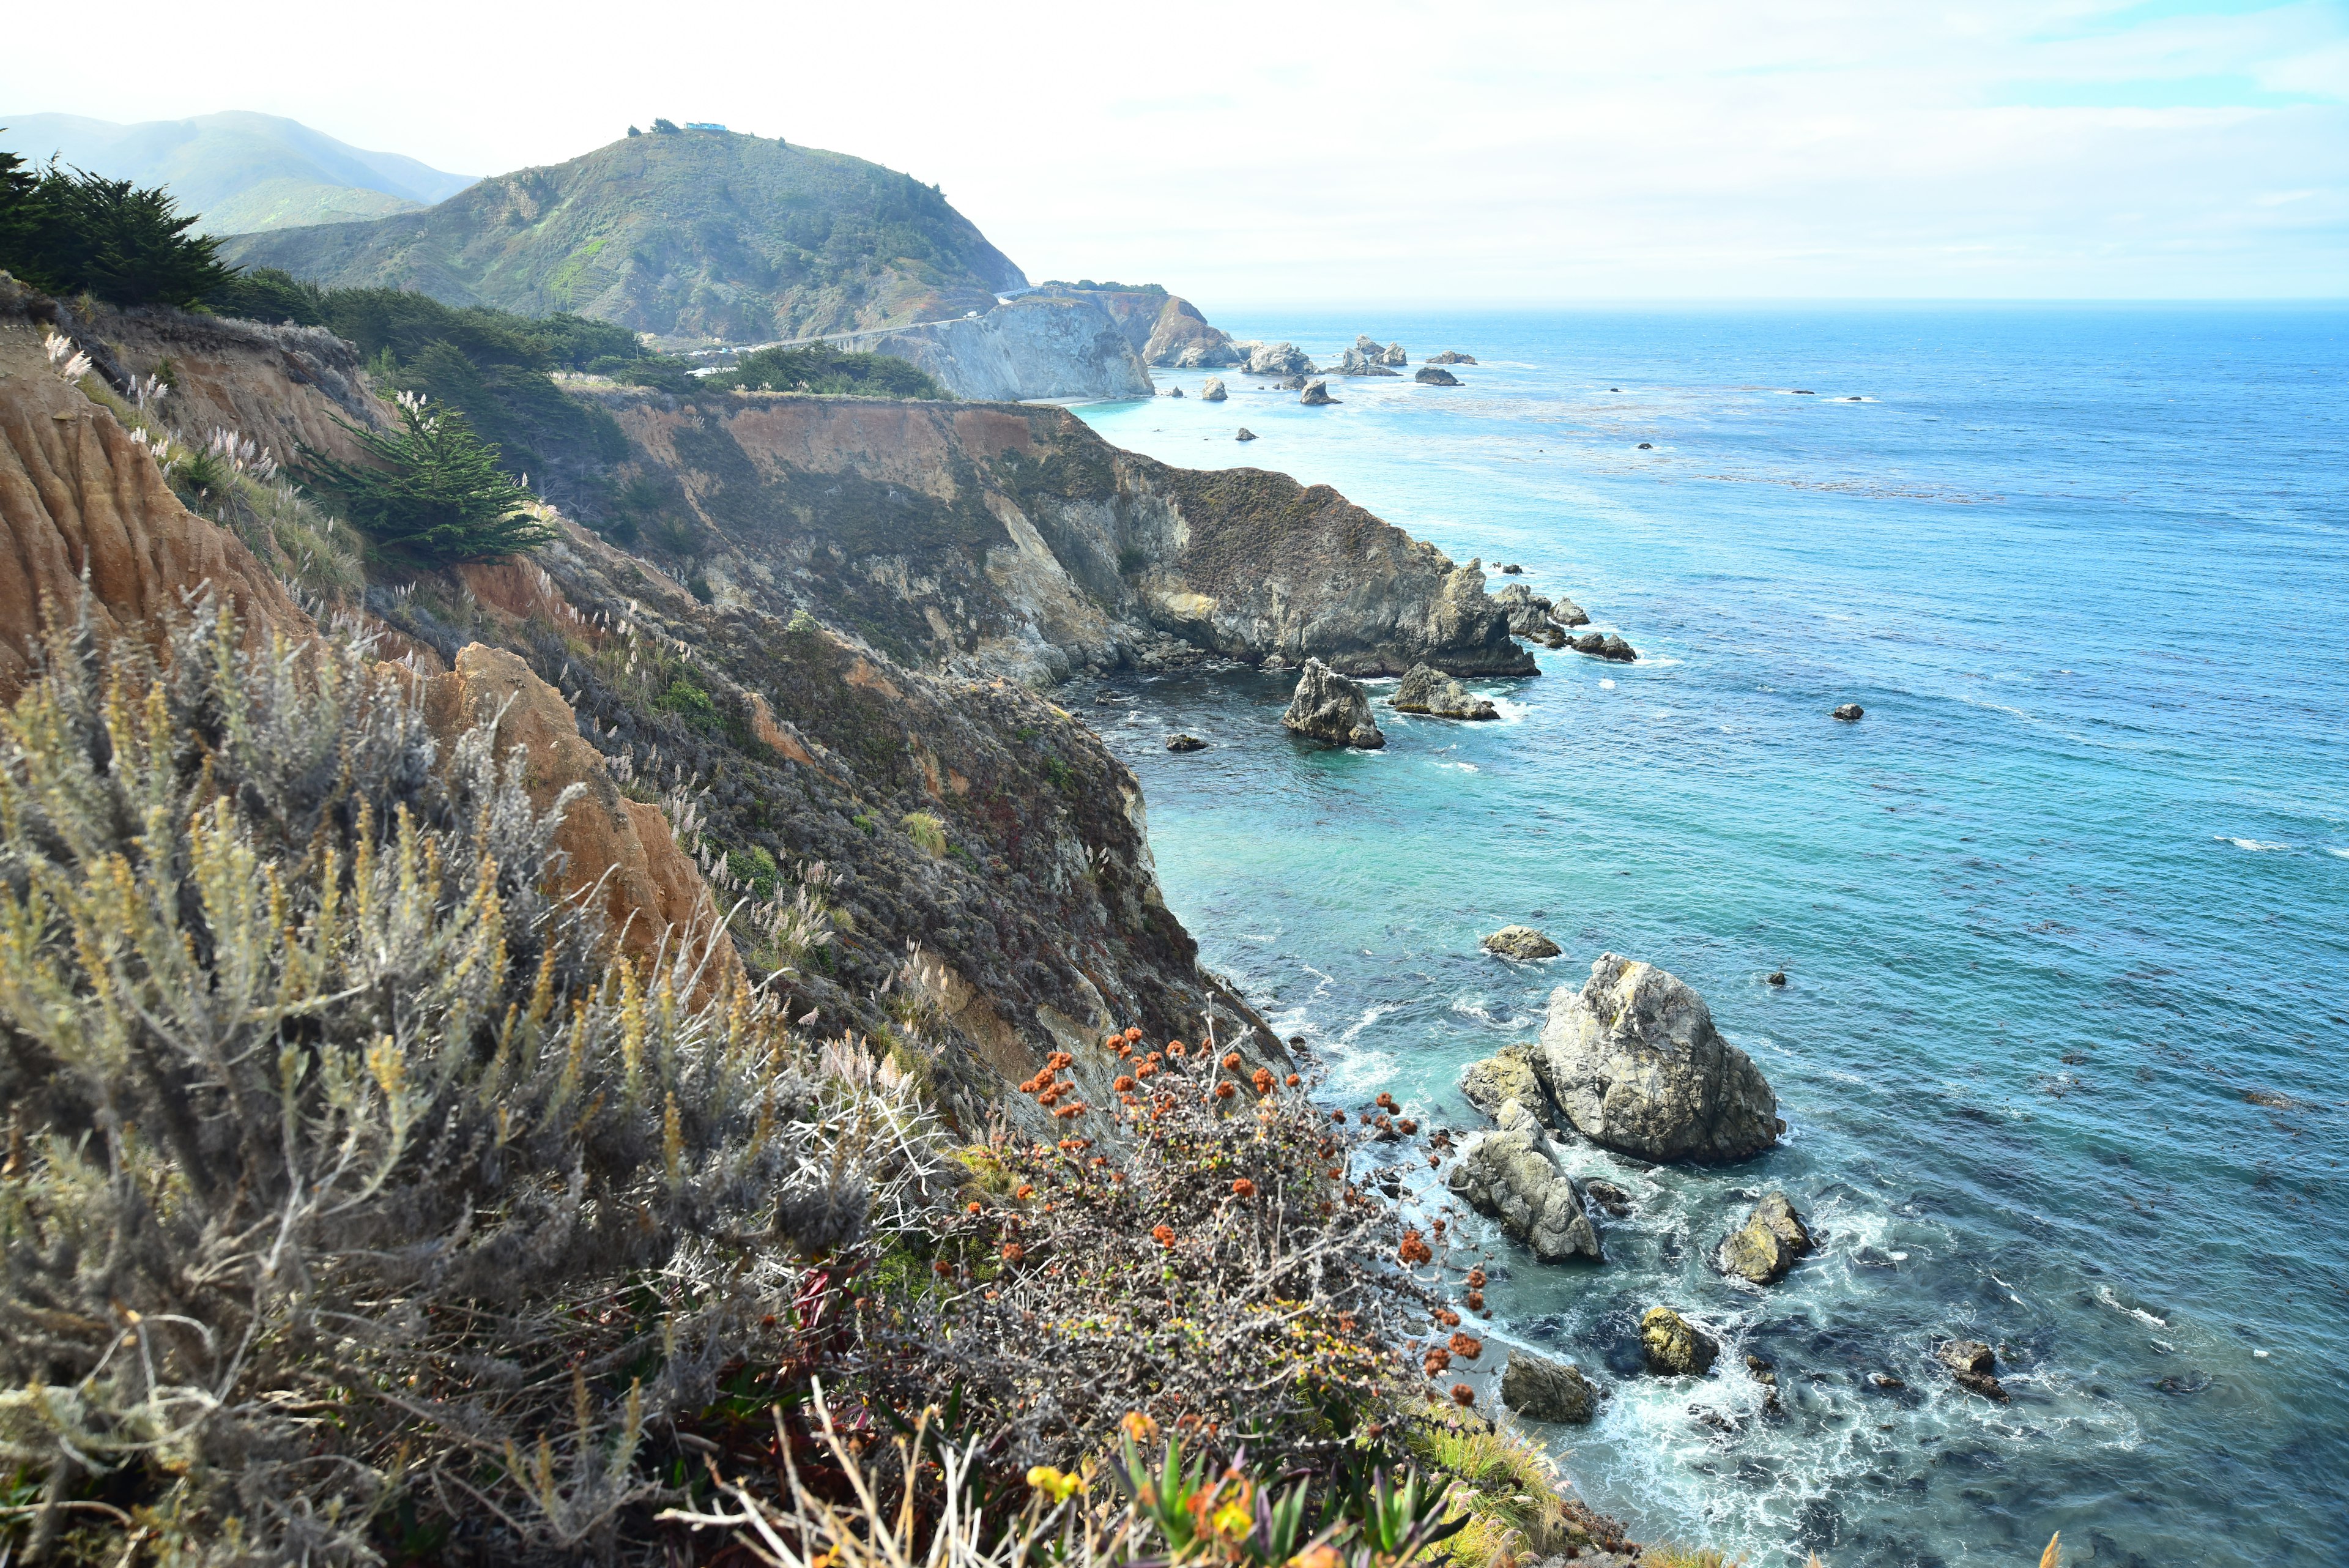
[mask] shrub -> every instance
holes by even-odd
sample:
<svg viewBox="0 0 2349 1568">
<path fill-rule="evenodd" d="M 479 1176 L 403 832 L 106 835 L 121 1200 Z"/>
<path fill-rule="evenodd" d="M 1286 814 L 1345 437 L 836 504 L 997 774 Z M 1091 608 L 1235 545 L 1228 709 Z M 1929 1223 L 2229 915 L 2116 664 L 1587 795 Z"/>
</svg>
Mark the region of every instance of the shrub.
<svg viewBox="0 0 2349 1568">
<path fill-rule="evenodd" d="M 557 531 L 528 506 L 528 493 L 498 469 L 498 449 L 480 441 L 461 410 L 429 409 L 425 397 L 403 393 L 397 404 L 403 429 L 390 435 L 362 430 L 341 421 L 373 464 L 347 464 L 305 446 L 296 473 L 305 486 L 337 502 L 348 520 L 366 534 L 377 557 L 398 563 L 428 566 L 499 558 L 552 541 Z"/>
<path fill-rule="evenodd" d="M 927 812 L 915 812 L 905 815 L 901 823 L 910 838 L 927 854 L 934 857 L 943 857 L 948 850 L 944 821 L 935 814 Z"/>
<path fill-rule="evenodd" d="M 711 389 L 741 389 L 860 395 L 903 399 L 951 400 L 952 395 L 926 372 L 904 359 L 885 355 L 843 351 L 819 342 L 803 347 L 761 349 L 743 356 L 734 369 L 704 379 Z"/>
<path fill-rule="evenodd" d="M 0 1517 L 0 1557 L 44 1557 L 81 1521 L 120 1520 L 166 1562 L 379 1562 L 387 1551 L 556 1563 L 649 1549 L 652 1508 L 689 1496 L 651 1463 L 645 1439 L 729 1400 L 780 1397 L 840 1341 L 845 1285 L 924 1197 L 934 1162 L 896 1079 L 853 1048 L 805 1046 L 747 990 L 691 1008 L 682 960 L 646 973 L 610 959 L 593 915 L 545 890 L 557 813 L 532 810 L 518 753 L 498 760 L 486 724 L 441 754 L 402 687 L 343 647 L 243 654 L 230 619 L 202 605 L 155 667 L 133 641 L 102 650 L 84 625 L 52 639 L 44 672 L 0 722 L 0 1095 L 13 1109 L 0 1213 L 0 1483 L 34 1504 Z M 128 1560 L 120 1528 L 82 1552 Z"/>
</svg>

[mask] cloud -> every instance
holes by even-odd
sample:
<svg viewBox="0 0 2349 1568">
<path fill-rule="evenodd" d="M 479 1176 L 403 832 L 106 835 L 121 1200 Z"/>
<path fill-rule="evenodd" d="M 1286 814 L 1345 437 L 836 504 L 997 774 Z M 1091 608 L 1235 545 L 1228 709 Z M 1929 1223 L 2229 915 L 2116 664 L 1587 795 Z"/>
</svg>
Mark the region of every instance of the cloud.
<svg viewBox="0 0 2349 1568">
<path fill-rule="evenodd" d="M 1794 9 L 1713 0 L 1659 3 L 1249 5 L 1220 0 L 1140 14 L 1049 1 L 1006 14 L 912 4 L 890 9 L 713 3 L 665 14 L 590 1 L 547 27 L 543 14 L 424 1 L 367 15 L 233 0 L 206 29 L 184 29 L 179 11 L 138 0 L 110 8 L 125 36 L 172 36 L 171 50 L 124 50 L 86 88 L 38 64 L 75 47 L 62 11 L 29 19 L 0 67 L 0 105 L 145 119 L 238 106 L 293 116 L 355 144 L 400 151 L 443 168 L 501 169 L 563 160 L 663 113 L 855 152 L 933 181 L 1033 275 L 1151 278 L 1215 304 L 1659 296 L 2338 295 L 2349 272 L 2349 28 L 2338 5 L 1981 1 L 1960 10 L 1827 0 Z"/>
</svg>

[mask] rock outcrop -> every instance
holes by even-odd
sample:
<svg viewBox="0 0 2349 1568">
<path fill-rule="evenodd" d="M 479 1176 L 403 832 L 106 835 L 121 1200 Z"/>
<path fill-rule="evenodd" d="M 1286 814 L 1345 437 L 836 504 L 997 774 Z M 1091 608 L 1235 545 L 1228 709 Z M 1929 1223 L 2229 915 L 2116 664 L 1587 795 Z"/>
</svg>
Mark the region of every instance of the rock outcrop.
<svg viewBox="0 0 2349 1568">
<path fill-rule="evenodd" d="M 1281 723 L 1294 732 L 1331 744 L 1364 749 L 1383 747 L 1386 740 L 1372 717 L 1366 691 L 1360 683 L 1337 673 L 1319 659 L 1309 659 Z"/>
<path fill-rule="evenodd" d="M 1489 1058 L 1472 1063 L 1461 1073 L 1460 1088 L 1470 1104 L 1487 1116 L 1496 1117 L 1504 1105 L 1515 1099 L 1540 1120 L 1547 1121 L 1547 1096 L 1535 1071 L 1529 1048 L 1511 1045 Z"/>
<path fill-rule="evenodd" d="M 1772 1147 L 1780 1130 L 1775 1093 L 1746 1054 L 1722 1039 L 1701 996 L 1677 978 L 1651 965 L 1606 952 L 1594 962 L 1589 981 L 1578 991 L 1563 986 L 1552 994 L 1536 1066 L 1556 1104 L 1578 1132 L 1603 1147 L 1652 1160 L 1737 1161 Z"/>
<path fill-rule="evenodd" d="M 1572 600 L 1562 597 L 1551 601 L 1549 612 L 1551 619 L 1558 626 L 1570 628 L 1587 625 L 1590 618 Z"/>
<path fill-rule="evenodd" d="M 1402 345 L 1391 341 L 1381 354 L 1381 362 L 1391 367 L 1404 367 L 1408 365 L 1408 358 Z"/>
<path fill-rule="evenodd" d="M 1573 1365 L 1541 1356 L 1521 1347 L 1512 1346 L 1501 1377 L 1500 1399 L 1511 1411 L 1529 1419 L 1556 1424 L 1587 1425 L 1595 1416 L 1599 1397 L 1599 1388 Z"/>
<path fill-rule="evenodd" d="M 1845 703 L 1834 709 L 1831 716 L 1837 720 L 1855 723 L 1865 716 L 1865 710 L 1861 705 L 1855 703 Z"/>
<path fill-rule="evenodd" d="M 1216 377 L 1209 377 L 1205 381 L 1200 395 L 1202 401 L 1219 402 L 1226 400 L 1228 393 L 1223 379 Z"/>
<path fill-rule="evenodd" d="M 1164 748 L 1171 753 L 1183 753 L 1207 749 L 1209 742 L 1186 733 L 1180 732 L 1167 736 Z"/>
<path fill-rule="evenodd" d="M 1445 365 L 1461 364 L 1475 365 L 1479 363 L 1473 356 L 1456 351 L 1446 350 L 1431 357 L 1425 362 L 1430 365 Z"/>
<path fill-rule="evenodd" d="M 977 317 L 885 331 L 847 340 L 845 348 L 902 358 L 929 374 L 958 397 L 975 400 L 1087 400 L 1149 397 L 1154 388 L 1140 357 L 1100 305 L 1082 296 L 1029 295 L 999 305 Z"/>
<path fill-rule="evenodd" d="M 1301 391 L 1299 400 L 1301 405 L 1309 407 L 1328 406 L 1340 401 L 1330 394 L 1326 382 L 1318 379 L 1308 383 Z"/>
<path fill-rule="evenodd" d="M 1388 701 L 1390 706 L 1400 711 L 1467 721 L 1495 720 L 1499 715 L 1491 701 L 1470 693 L 1455 679 L 1438 673 L 1423 664 L 1414 666 L 1404 677 Z"/>
<path fill-rule="evenodd" d="M 1571 647 L 1578 652 L 1612 661 L 1622 662 L 1635 662 L 1639 655 L 1619 634 L 1589 632 L 1572 639 Z"/>
<path fill-rule="evenodd" d="M 2000 1403 L 2009 1402 L 2010 1397 L 1995 1375 L 1996 1356 L 1991 1347 L 1982 1342 L 1967 1340 L 1946 1343 L 1936 1351 L 1936 1357 L 1950 1372 L 1959 1386 Z"/>
<path fill-rule="evenodd" d="M 1600 1241 L 1574 1181 L 1557 1164 L 1537 1119 L 1523 1104 L 1512 1098 L 1500 1107 L 1497 1129 L 1471 1137 L 1446 1177 L 1451 1192 L 1478 1212 L 1496 1220 L 1506 1233 L 1526 1245 L 1540 1262 L 1604 1261 Z"/>
<path fill-rule="evenodd" d="M 1535 593 L 1527 585 L 1513 583 L 1506 586 L 1493 595 L 1494 600 L 1506 613 L 1513 634 L 1524 638 L 1539 639 L 1547 638 L 1553 629 L 1553 600 Z"/>
<path fill-rule="evenodd" d="M 1247 342 L 1235 344 L 1236 348 L 1246 351 L 1245 369 L 1248 374 L 1279 376 L 1313 374 L 1315 368 L 1309 356 L 1287 340 L 1276 343 Z"/>
<path fill-rule="evenodd" d="M 1665 1376 L 1702 1376 L 1718 1356 L 1720 1345 L 1670 1307 L 1659 1306 L 1651 1308 L 1642 1316 L 1640 1327 L 1642 1352 L 1649 1371 Z"/>
<path fill-rule="evenodd" d="M 1339 362 L 1333 369 L 1333 373 L 1347 376 L 1374 376 L 1395 377 L 1398 372 L 1387 367 L 1382 351 L 1374 344 L 1366 351 L 1358 345 L 1342 351 Z"/>
<path fill-rule="evenodd" d="M 1227 335 L 1210 325 L 1192 303 L 1155 286 L 1127 289 L 1048 284 L 1039 292 L 1086 298 L 1102 307 L 1145 364 L 1180 369 L 1236 366 L 1245 359 Z"/>
<path fill-rule="evenodd" d="M 1499 956 L 1522 961 L 1538 961 L 1558 956 L 1563 950 L 1556 942 L 1536 929 L 1522 925 L 1511 925 L 1483 937 L 1480 944 L 1485 950 Z"/>
<path fill-rule="evenodd" d="M 1457 387 L 1463 384 L 1457 377 L 1433 362 L 1422 366 L 1414 374 L 1413 379 L 1418 384 L 1444 387 Z"/>
<path fill-rule="evenodd" d="M 1235 440 L 1240 441 L 1251 441 L 1258 439 L 1253 431 L 1243 426 L 1239 428 L 1235 436 Z"/>
<path fill-rule="evenodd" d="M 1812 1251 L 1813 1240 L 1804 1221 L 1785 1192 L 1773 1190 L 1762 1196 L 1743 1226 L 1723 1239 L 1717 1258 L 1723 1272 L 1737 1275 L 1758 1286 L 1773 1283 L 1784 1277 L 1799 1259 Z"/>
</svg>

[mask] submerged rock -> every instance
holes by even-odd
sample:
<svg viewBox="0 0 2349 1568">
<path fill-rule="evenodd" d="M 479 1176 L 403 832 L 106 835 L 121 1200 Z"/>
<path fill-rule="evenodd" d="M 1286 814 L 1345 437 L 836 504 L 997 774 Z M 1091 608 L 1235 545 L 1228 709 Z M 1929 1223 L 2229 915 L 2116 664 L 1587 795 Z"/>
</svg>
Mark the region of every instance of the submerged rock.
<svg viewBox="0 0 2349 1568">
<path fill-rule="evenodd" d="M 1483 938 L 1480 944 L 1487 950 L 1500 956 L 1521 961 L 1536 961 L 1558 956 L 1563 950 L 1544 933 L 1533 928 L 1513 924 Z"/>
<path fill-rule="evenodd" d="M 1463 384 L 1457 377 L 1431 362 L 1421 367 L 1414 374 L 1413 379 L 1420 384 L 1436 386 L 1455 387 Z"/>
<path fill-rule="evenodd" d="M 1220 402 L 1227 400 L 1227 390 L 1225 383 L 1220 377 L 1210 377 L 1206 379 L 1200 394 L 1201 401 Z"/>
<path fill-rule="evenodd" d="M 1300 405 L 1311 407 L 1327 406 L 1341 401 L 1330 396 L 1325 381 L 1315 380 L 1309 383 L 1303 388 L 1299 397 Z"/>
<path fill-rule="evenodd" d="M 1206 749 L 1209 743 L 1187 733 L 1177 733 L 1166 737 L 1165 747 L 1170 753 L 1188 753 Z"/>
<path fill-rule="evenodd" d="M 1744 1159 L 1771 1147 L 1780 1130 L 1775 1093 L 1747 1054 L 1720 1037 L 1702 998 L 1677 978 L 1650 964 L 1606 952 L 1593 963 L 1590 979 L 1578 992 L 1561 986 L 1552 996 L 1535 1066 L 1564 1116 L 1583 1135 L 1604 1147 L 1649 1159 L 1723 1162 Z"/>
<path fill-rule="evenodd" d="M 1432 365 L 1444 365 L 1459 364 L 1475 365 L 1479 363 L 1473 356 L 1456 351 L 1447 350 L 1431 357 L 1425 363 Z"/>
<path fill-rule="evenodd" d="M 1577 1366 L 1511 1346 L 1499 1387 L 1502 1402 L 1513 1412 L 1533 1420 L 1575 1425 L 1588 1424 L 1596 1414 L 1600 1391 Z"/>
<path fill-rule="evenodd" d="M 1640 1330 L 1642 1351 L 1649 1371 L 1663 1376 L 1703 1376 L 1720 1354 L 1718 1343 L 1683 1319 L 1675 1310 L 1659 1305 L 1649 1310 L 1642 1317 Z"/>
<path fill-rule="evenodd" d="M 1375 749 L 1385 745 L 1385 738 L 1373 720 L 1364 686 L 1335 672 L 1319 659 L 1309 657 L 1281 723 L 1292 732 L 1330 743 L 1362 749 Z"/>
<path fill-rule="evenodd" d="M 1498 716 L 1491 701 L 1471 694 L 1458 680 L 1437 672 L 1425 664 L 1417 664 L 1404 676 L 1388 703 L 1399 711 L 1468 721 L 1494 720 Z"/>
<path fill-rule="evenodd" d="M 1937 1349 L 1936 1358 L 1950 1370 L 1955 1381 L 1962 1387 L 2001 1403 L 2008 1402 L 2011 1397 L 1994 1375 L 1996 1357 L 1991 1347 L 1980 1341 L 1951 1341 Z"/>
<path fill-rule="evenodd" d="M 1459 1082 L 1463 1095 L 1475 1108 L 1488 1116 L 1497 1116 L 1502 1106 L 1514 1099 L 1543 1119 L 1547 1098 L 1534 1070 L 1528 1046 L 1509 1046 L 1485 1059 L 1473 1063 L 1464 1069 Z"/>
<path fill-rule="evenodd" d="M 1865 710 L 1857 703 L 1847 703 L 1837 706 L 1832 712 L 1832 718 L 1847 722 L 1857 722 L 1865 716 Z"/>
<path fill-rule="evenodd" d="M 1745 1224 L 1723 1241 L 1718 1256 L 1719 1267 L 1756 1285 L 1768 1285 L 1785 1276 L 1798 1259 L 1812 1251 L 1813 1240 L 1804 1221 L 1783 1191 L 1766 1192 L 1751 1212 Z"/>
<path fill-rule="evenodd" d="M 1498 1129 L 1474 1137 L 1463 1149 L 1446 1181 L 1452 1192 L 1478 1212 L 1496 1220 L 1506 1233 L 1528 1246 L 1541 1262 L 1558 1262 L 1578 1258 L 1603 1262 L 1600 1241 L 1574 1182 L 1556 1163 L 1537 1118 L 1523 1104 L 1512 1098 L 1500 1107 Z"/>
</svg>

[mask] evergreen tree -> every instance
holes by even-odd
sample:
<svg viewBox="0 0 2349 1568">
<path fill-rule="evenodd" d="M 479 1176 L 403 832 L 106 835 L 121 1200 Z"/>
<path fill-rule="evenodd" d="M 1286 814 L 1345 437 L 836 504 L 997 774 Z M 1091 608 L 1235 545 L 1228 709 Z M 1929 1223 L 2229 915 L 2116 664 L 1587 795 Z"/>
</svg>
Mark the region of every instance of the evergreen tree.
<svg viewBox="0 0 2349 1568">
<path fill-rule="evenodd" d="M 305 485 L 338 504 L 348 520 L 367 535 L 376 558 L 415 566 L 435 566 L 501 558 L 552 541 L 556 530 L 526 508 L 527 493 L 498 467 L 500 450 L 479 440 L 462 411 L 444 407 L 428 409 L 427 398 L 403 392 L 398 406 L 403 430 L 386 435 L 345 424 L 373 463 L 364 466 L 342 462 L 305 446 L 297 472 Z"/>
<path fill-rule="evenodd" d="M 15 155 L 0 153 L 0 265 L 28 284 L 52 293 L 88 293 L 120 306 L 167 305 L 189 308 L 231 282 L 237 271 L 217 260 L 218 240 L 188 234 L 198 218 L 181 214 L 169 192 L 53 164 L 35 174 Z"/>
</svg>

